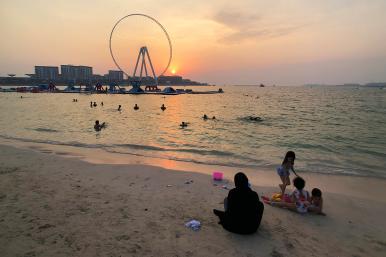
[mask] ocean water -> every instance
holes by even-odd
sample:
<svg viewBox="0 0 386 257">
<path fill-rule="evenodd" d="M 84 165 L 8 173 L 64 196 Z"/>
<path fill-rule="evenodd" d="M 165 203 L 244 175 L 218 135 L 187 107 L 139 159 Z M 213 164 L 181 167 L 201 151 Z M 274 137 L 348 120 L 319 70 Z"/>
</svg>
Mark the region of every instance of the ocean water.
<svg viewBox="0 0 386 257">
<path fill-rule="evenodd" d="M 295 168 L 300 172 L 306 172 L 379 177 L 386 178 L 386 90 L 377 88 L 352 87 L 278 87 L 224 86 L 225 94 L 201 95 L 188 94 L 172 96 L 152 95 L 122 95 L 26 93 L 0 93 L 0 138 L 20 141 L 75 146 L 83 149 L 96 148 L 112 153 L 120 153 L 129 157 L 141 156 L 239 168 L 262 169 L 274 169 L 279 165 L 288 149 L 296 152 Z M 94 131 L 93 126 L 96 119 L 107 123 L 107 127 L 99 132 Z M 195 90 L 215 90 L 219 87 L 189 87 Z M 182 129 L 179 125 L 182 121 L 189 122 L 188 127 Z M 99 106 L 91 108 L 90 101 L 96 101 Z M 201 119 L 205 113 L 211 118 L 206 121 Z M 260 117 L 262 120 L 250 120 L 249 116 Z M 133 110 L 134 104 L 139 104 L 140 110 Z M 164 112 L 160 108 L 162 103 L 168 108 Z M 117 111 L 118 104 L 122 105 L 122 112 Z M 77 98 L 79 102 L 73 102 L 72 98 Z M 99 105 L 103 100 L 104 106 Z"/>
</svg>

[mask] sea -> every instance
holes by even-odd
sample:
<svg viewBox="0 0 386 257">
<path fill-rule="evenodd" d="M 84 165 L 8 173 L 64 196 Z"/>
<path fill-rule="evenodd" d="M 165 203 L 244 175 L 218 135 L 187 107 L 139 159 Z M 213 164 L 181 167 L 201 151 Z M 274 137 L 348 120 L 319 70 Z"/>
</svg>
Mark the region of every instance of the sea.
<svg viewBox="0 0 386 257">
<path fill-rule="evenodd" d="M 296 153 L 295 168 L 298 172 L 386 178 L 386 88 L 358 86 L 273 86 L 269 87 L 230 85 L 221 87 L 225 93 L 219 94 L 142 95 L 46 93 L 0 93 L 0 140 L 31 143 L 74 147 L 87 153 L 87 149 L 97 149 L 110 154 L 118 154 L 122 159 L 151 158 L 196 164 L 231 167 L 235 169 L 274 170 L 282 161 L 286 152 L 291 150 Z M 174 88 L 192 89 L 196 91 L 218 90 L 219 86 L 197 87 L 182 86 Z M 93 127 L 96 120 L 106 123 L 106 128 L 96 132 Z M 188 122 L 188 127 L 180 128 L 181 121 Z M 90 102 L 96 102 L 98 107 L 90 107 Z M 160 108 L 163 103 L 167 107 L 164 112 Z M 132 109 L 135 104 L 139 105 L 139 110 Z M 206 121 L 202 118 L 204 113 L 209 117 Z M 117 111 L 118 105 L 122 105 L 122 111 Z"/>
</svg>

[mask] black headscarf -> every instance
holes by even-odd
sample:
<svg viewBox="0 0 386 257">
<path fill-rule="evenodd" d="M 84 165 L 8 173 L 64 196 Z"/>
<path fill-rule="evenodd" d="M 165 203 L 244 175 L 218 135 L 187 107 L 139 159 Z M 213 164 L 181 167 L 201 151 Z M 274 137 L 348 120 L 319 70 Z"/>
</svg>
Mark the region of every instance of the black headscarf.
<svg viewBox="0 0 386 257">
<path fill-rule="evenodd" d="M 237 189 L 241 189 L 248 188 L 248 180 L 247 176 L 243 173 L 241 172 L 239 172 L 235 175 L 234 180 L 235 186 Z"/>
</svg>

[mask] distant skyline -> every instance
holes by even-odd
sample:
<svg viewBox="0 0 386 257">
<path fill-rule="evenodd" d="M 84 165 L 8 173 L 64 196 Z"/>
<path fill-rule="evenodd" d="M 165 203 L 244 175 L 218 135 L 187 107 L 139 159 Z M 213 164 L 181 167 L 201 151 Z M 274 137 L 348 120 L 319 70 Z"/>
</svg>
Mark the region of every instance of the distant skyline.
<svg viewBox="0 0 386 257">
<path fill-rule="evenodd" d="M 236 1 L 206 1 L 198 0 L 191 2 L 164 0 L 134 0 L 130 1 L 116 0 L 107 1 L 45 0 L 26 1 L 18 0 L 2 0 L 0 4 L 0 76 L 5 76 L 9 73 L 15 73 L 19 76 L 34 72 L 34 65 L 53 65 L 68 64 L 92 66 L 96 74 L 104 74 L 109 70 L 116 70 L 108 49 L 108 41 L 111 29 L 118 19 L 130 13 L 144 13 L 157 19 L 166 27 L 173 42 L 173 58 L 168 75 L 175 69 L 176 74 L 193 80 L 215 84 L 240 84 L 295 85 L 311 83 L 327 84 L 362 83 L 386 81 L 386 0 L 319 0 Z M 160 30 L 152 24 L 144 20 L 134 18 L 121 25 L 113 41 L 116 52 L 125 69 L 131 69 L 140 46 L 147 45 L 158 72 L 165 65 L 167 54 L 166 41 Z"/>
</svg>

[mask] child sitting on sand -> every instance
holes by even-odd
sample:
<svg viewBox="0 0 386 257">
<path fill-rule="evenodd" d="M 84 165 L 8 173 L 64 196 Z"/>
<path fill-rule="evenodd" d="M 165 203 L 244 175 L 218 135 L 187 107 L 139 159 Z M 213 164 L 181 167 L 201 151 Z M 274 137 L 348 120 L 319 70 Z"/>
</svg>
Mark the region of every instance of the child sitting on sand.
<svg viewBox="0 0 386 257">
<path fill-rule="evenodd" d="M 304 190 L 305 184 L 304 179 L 300 177 L 296 177 L 293 181 L 293 183 L 296 189 L 294 191 L 290 196 L 290 201 L 286 202 L 277 201 L 276 202 L 274 198 L 270 199 L 264 196 L 262 198 L 264 203 L 279 207 L 287 208 L 298 212 L 304 214 L 302 213 L 311 212 L 316 213 L 322 215 L 326 215 L 322 211 L 323 204 L 323 200 L 321 196 L 322 195 L 320 189 L 316 188 L 312 189 L 312 197 L 310 197 L 308 191 Z"/>
<path fill-rule="evenodd" d="M 288 151 L 286 154 L 281 166 L 280 165 L 277 169 L 277 172 L 281 179 L 282 183 L 283 184 L 279 184 L 279 188 L 280 186 L 282 196 L 284 195 L 285 191 L 287 185 L 290 185 L 290 180 L 289 178 L 290 174 L 290 170 L 292 170 L 296 176 L 298 176 L 297 175 L 293 168 L 295 159 L 295 153 L 292 151 Z"/>
<path fill-rule="evenodd" d="M 293 183 L 296 189 L 295 189 L 291 195 L 291 201 L 296 204 L 295 205 L 297 212 L 302 213 L 306 213 L 310 204 L 311 199 L 309 195 L 308 191 L 304 190 L 305 184 L 305 183 L 304 179 L 300 177 L 296 177 L 295 179 L 294 177 Z"/>
<path fill-rule="evenodd" d="M 325 216 L 326 214 L 322 212 L 323 206 L 323 201 L 321 189 L 315 188 L 311 190 L 311 203 L 309 207 L 308 206 L 308 211 L 313 212 L 320 215 L 324 215 Z"/>
<path fill-rule="evenodd" d="M 282 207 L 297 211 L 297 212 L 302 213 L 306 213 L 310 204 L 311 199 L 308 192 L 304 190 L 305 182 L 301 177 L 297 177 L 293 179 L 293 183 L 296 189 L 294 191 L 290 196 L 290 197 L 289 201 L 282 201 L 278 202 L 273 199 L 274 198 L 270 199 L 267 197 L 263 196 L 262 198 L 264 203 L 269 204 L 273 206 Z"/>
</svg>

